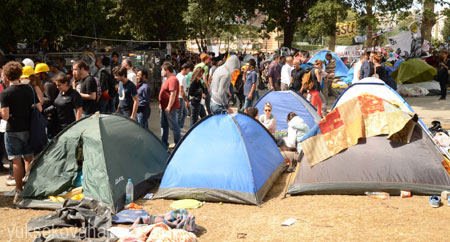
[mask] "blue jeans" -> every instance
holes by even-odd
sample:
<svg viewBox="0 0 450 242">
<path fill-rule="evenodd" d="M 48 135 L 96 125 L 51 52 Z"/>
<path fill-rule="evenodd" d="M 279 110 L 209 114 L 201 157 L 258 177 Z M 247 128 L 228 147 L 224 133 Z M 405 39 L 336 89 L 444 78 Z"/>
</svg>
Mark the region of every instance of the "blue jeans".
<svg viewBox="0 0 450 242">
<path fill-rule="evenodd" d="M 101 97 L 98 104 L 99 108 L 99 112 L 103 114 L 104 113 L 114 113 L 115 111 L 115 98 L 112 98 L 108 100 L 104 99 Z"/>
<path fill-rule="evenodd" d="M 185 100 L 183 98 L 179 98 L 180 105 L 180 109 L 178 109 L 178 124 L 181 130 L 184 126 L 185 120 L 187 116 L 188 111 L 185 105 Z"/>
<path fill-rule="evenodd" d="M 217 114 L 226 114 L 228 113 L 227 108 L 227 107 L 217 104 L 211 101 L 210 103 L 210 107 L 212 114 L 216 115 Z"/>
<path fill-rule="evenodd" d="M 33 157 L 33 153 L 30 142 L 30 132 L 28 131 L 23 131 L 19 132 L 5 132 L 4 139 L 5 143 L 5 147 L 8 157 L 9 160 L 17 159 L 18 158 Z"/>
<path fill-rule="evenodd" d="M 192 110 L 191 116 L 190 127 L 192 127 L 198 120 L 198 119 L 199 114 L 201 118 L 202 118 L 206 116 L 206 113 L 203 105 L 199 103 L 191 102 L 191 112 Z"/>
<path fill-rule="evenodd" d="M 143 128 L 148 129 L 148 120 L 150 116 L 151 112 L 151 110 L 149 107 L 143 108 L 145 107 L 139 107 L 137 113 L 136 112 L 136 117 L 137 121 Z"/>
<path fill-rule="evenodd" d="M 172 110 L 168 113 L 167 114 L 164 110 L 160 110 L 160 114 L 161 134 L 162 138 L 161 136 L 162 143 L 168 147 L 169 145 L 168 140 L 169 132 L 169 128 L 172 130 L 174 138 L 175 145 L 180 141 L 181 137 L 180 129 L 178 125 L 178 110 L 176 109 Z"/>
<path fill-rule="evenodd" d="M 242 107 L 240 111 L 244 111 L 246 108 L 254 106 L 253 105 L 253 100 L 255 99 L 254 95 L 250 101 L 248 98 L 248 96 L 245 97 L 245 102 L 243 107 Z"/>
</svg>

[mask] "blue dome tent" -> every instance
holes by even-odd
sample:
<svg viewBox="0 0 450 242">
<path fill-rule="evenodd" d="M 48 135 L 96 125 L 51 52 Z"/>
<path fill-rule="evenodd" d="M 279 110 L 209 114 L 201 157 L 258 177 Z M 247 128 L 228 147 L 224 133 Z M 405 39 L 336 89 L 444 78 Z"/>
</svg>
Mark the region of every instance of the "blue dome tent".
<svg viewBox="0 0 450 242">
<path fill-rule="evenodd" d="M 175 199 L 190 198 L 205 201 L 227 202 L 260 205 L 264 197 L 271 187 L 275 180 L 286 167 L 284 160 L 272 136 L 258 121 L 244 114 L 239 113 L 230 115 L 213 115 L 201 120 L 186 134 L 182 141 L 178 144 L 170 158 L 156 198 L 164 198 Z"/>
<path fill-rule="evenodd" d="M 340 77 L 347 76 L 348 70 L 347 66 L 344 63 L 336 54 L 330 51 L 326 50 L 322 50 L 312 57 L 308 62 L 309 63 L 313 64 L 316 59 L 321 60 L 327 62 L 325 57 L 327 53 L 331 53 L 332 56 L 336 62 L 335 77 Z"/>
<path fill-rule="evenodd" d="M 286 121 L 287 116 L 290 112 L 294 112 L 305 121 L 306 124 L 311 128 L 321 119 L 316 110 L 303 96 L 291 90 L 289 91 L 270 91 L 261 97 L 254 106 L 258 109 L 259 114 L 263 114 L 264 109 L 264 105 L 266 102 L 270 102 L 272 106 L 272 113 L 276 120 L 276 131 L 285 130 L 289 127 Z"/>
</svg>

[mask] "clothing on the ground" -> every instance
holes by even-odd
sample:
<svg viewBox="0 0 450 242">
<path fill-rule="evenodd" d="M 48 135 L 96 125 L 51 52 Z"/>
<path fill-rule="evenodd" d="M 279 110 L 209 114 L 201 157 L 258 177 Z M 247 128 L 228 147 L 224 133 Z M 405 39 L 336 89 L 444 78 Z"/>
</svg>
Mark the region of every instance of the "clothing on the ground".
<svg viewBox="0 0 450 242">
<path fill-rule="evenodd" d="M 78 108 L 82 107 L 82 99 L 79 93 L 75 91 L 72 87 L 69 87 L 68 91 L 64 93 L 60 92 L 57 98 L 55 99 L 54 104 L 56 111 L 58 127 L 59 131 L 63 130 L 65 128 L 75 121 L 76 119 L 75 113 Z"/>
<path fill-rule="evenodd" d="M 95 80 L 92 76 L 89 75 L 80 81 L 80 93 L 89 95 L 94 92 L 95 93 L 97 93 L 97 84 Z M 96 100 L 88 99 L 83 99 L 83 114 L 94 114 L 97 110 L 97 105 Z"/>
<path fill-rule="evenodd" d="M 175 99 L 173 104 L 170 110 L 174 110 L 180 108 L 180 105 L 178 97 L 179 97 L 179 84 L 178 80 L 175 75 L 173 75 L 166 79 L 166 81 L 162 84 L 161 89 L 159 95 L 159 100 L 161 105 L 161 109 L 164 111 L 167 107 L 169 103 L 170 95 L 171 91 L 175 91 Z"/>
<path fill-rule="evenodd" d="M 7 122 L 6 131 L 12 132 L 29 131 L 30 129 L 30 117 L 33 103 L 38 103 L 39 101 L 36 95 L 34 95 L 34 101 L 33 98 L 33 91 L 31 85 L 11 85 L 0 93 L 0 102 L 1 108 L 9 107 L 9 118 Z"/>
<path fill-rule="evenodd" d="M 137 93 L 136 86 L 129 79 L 125 84 L 121 82 L 119 84 L 119 109 L 121 110 L 128 111 L 132 111 L 134 102 L 133 97 L 137 95 Z"/>
<path fill-rule="evenodd" d="M 268 129 L 271 134 L 275 133 L 276 129 L 276 121 L 275 117 L 271 114 L 270 115 L 268 119 L 267 119 L 265 114 L 263 114 L 259 116 L 259 121 Z"/>
</svg>

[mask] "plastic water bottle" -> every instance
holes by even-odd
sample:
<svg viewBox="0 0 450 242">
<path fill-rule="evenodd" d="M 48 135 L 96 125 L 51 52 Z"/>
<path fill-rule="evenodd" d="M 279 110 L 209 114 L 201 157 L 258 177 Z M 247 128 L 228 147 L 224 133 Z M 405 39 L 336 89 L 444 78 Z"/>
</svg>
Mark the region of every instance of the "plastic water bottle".
<svg viewBox="0 0 450 242">
<path fill-rule="evenodd" d="M 126 191 L 125 204 L 127 205 L 134 201 L 134 187 L 131 178 L 129 178 L 126 187 Z"/>
<path fill-rule="evenodd" d="M 373 198 L 382 199 L 390 199 L 390 194 L 385 192 L 365 192 L 366 195 Z"/>
</svg>

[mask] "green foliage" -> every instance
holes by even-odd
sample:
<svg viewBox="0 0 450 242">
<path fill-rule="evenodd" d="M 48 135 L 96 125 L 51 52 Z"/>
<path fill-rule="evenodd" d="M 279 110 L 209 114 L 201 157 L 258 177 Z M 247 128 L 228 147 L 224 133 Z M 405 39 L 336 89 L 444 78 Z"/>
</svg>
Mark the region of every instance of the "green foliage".
<svg viewBox="0 0 450 242">
<path fill-rule="evenodd" d="M 444 22 L 444 26 L 442 31 L 442 35 L 445 42 L 449 42 L 450 40 L 450 18 L 448 15 Z"/>
<path fill-rule="evenodd" d="M 128 35 L 138 40 L 163 40 L 183 38 L 186 34 L 186 27 L 182 18 L 182 13 L 187 9 L 187 1 L 183 0 L 112 0 L 115 2 L 115 6 L 110 12 L 109 19 L 117 19 L 120 24 L 120 34 L 124 35 Z"/>
<path fill-rule="evenodd" d="M 347 17 L 347 10 L 349 6 L 344 4 L 337 0 L 319 0 L 313 7 L 309 9 L 308 14 L 307 27 L 308 25 L 309 34 L 316 36 L 322 36 L 320 35 L 329 36 L 334 36 L 336 31 L 336 24 L 338 21 L 338 19 L 343 20 Z"/>
<path fill-rule="evenodd" d="M 2 38 L 0 38 L 0 46 L 4 47 L 9 46 L 14 47 L 17 42 L 26 42 L 38 47 L 40 42 L 44 39 L 49 43 L 55 41 L 63 41 L 66 34 L 75 34 L 95 36 L 107 36 L 113 33 L 111 21 L 106 19 L 107 12 L 112 5 L 110 0 L 99 0 L 95 1 L 81 0 L 10 0 L 1 2 L 0 15 L 3 21 L 0 21 L 0 33 L 2 33 Z"/>
</svg>

